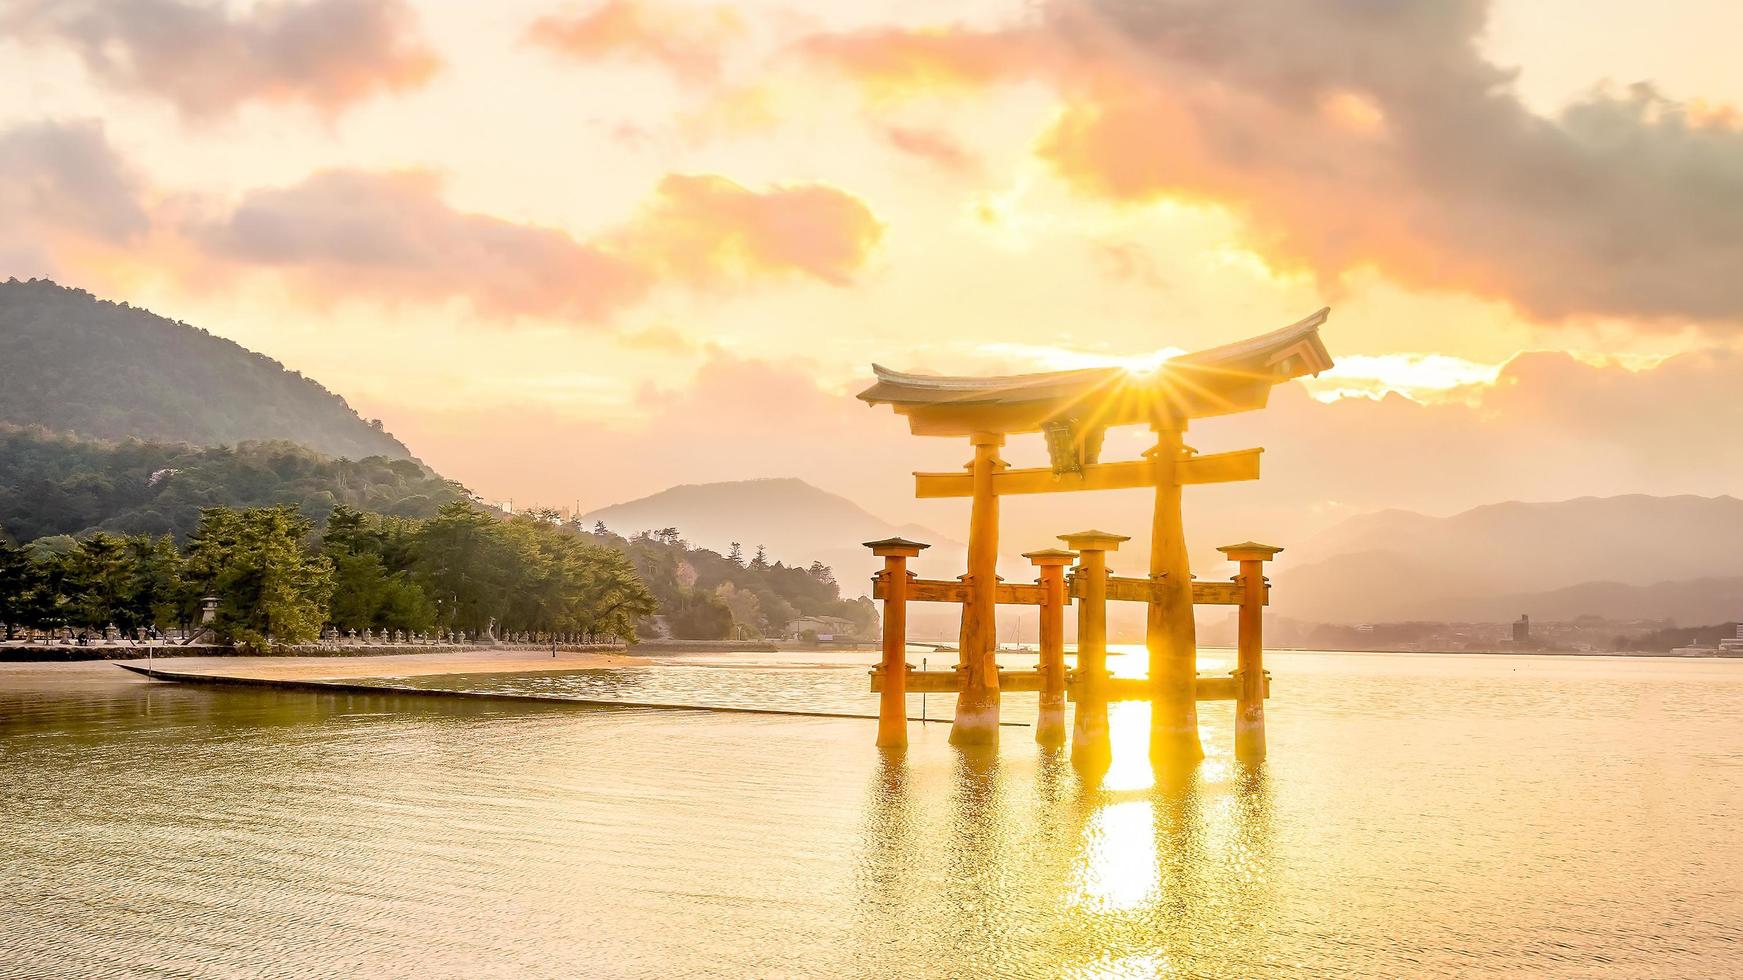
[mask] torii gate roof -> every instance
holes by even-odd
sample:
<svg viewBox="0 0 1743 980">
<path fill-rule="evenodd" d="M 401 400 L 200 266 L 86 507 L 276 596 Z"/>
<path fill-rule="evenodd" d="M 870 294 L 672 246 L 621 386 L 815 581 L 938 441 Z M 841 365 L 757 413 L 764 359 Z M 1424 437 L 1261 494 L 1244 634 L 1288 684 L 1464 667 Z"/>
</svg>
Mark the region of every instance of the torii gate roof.
<svg viewBox="0 0 1743 980">
<path fill-rule="evenodd" d="M 1151 374 L 1139 374 L 1113 367 L 995 377 L 936 376 L 901 373 L 873 364 L 877 382 L 857 396 L 870 404 L 890 404 L 897 413 L 908 416 L 915 435 L 965 435 L 977 432 L 1015 433 L 1037 431 L 1050 422 L 1069 419 L 1082 428 L 1217 416 L 1264 407 L 1271 388 L 1284 381 L 1325 370 L 1334 364 L 1317 333 L 1330 311 L 1325 308 L 1285 328 L 1237 342 L 1172 358 Z"/>
</svg>

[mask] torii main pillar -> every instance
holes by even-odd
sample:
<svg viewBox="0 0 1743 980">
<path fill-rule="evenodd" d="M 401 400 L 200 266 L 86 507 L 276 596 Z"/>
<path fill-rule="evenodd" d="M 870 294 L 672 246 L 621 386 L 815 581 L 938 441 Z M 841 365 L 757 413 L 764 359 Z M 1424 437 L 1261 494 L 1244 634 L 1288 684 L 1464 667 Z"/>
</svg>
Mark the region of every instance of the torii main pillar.
<svg viewBox="0 0 1743 980">
<path fill-rule="evenodd" d="M 997 456 L 1005 436 L 994 432 L 974 432 L 971 437 L 975 455 L 969 465 L 972 487 L 965 600 L 961 624 L 958 669 L 963 676 L 949 742 L 958 745 L 993 745 L 999 741 L 999 679 L 996 658 L 996 612 L 999 504 L 993 477 L 1007 465 Z"/>
<path fill-rule="evenodd" d="M 1203 758 L 1196 706 L 1196 632 L 1193 611 L 1192 578 L 1183 527 L 1180 465 L 1187 456 L 1182 439 L 1185 419 L 1163 418 L 1153 425 L 1158 442 L 1147 454 L 1156 470 L 1149 569 L 1153 592 L 1147 609 L 1146 638 L 1149 677 L 1152 685 L 1151 752 L 1154 759 L 1196 761 Z"/>
</svg>

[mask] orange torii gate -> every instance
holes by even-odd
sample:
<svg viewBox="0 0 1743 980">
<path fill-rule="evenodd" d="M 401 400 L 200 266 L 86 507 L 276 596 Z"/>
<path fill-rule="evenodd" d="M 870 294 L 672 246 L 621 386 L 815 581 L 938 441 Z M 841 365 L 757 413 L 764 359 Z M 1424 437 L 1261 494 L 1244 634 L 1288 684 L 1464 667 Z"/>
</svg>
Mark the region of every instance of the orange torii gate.
<svg viewBox="0 0 1743 980">
<path fill-rule="evenodd" d="M 1109 597 L 1147 602 L 1146 637 L 1150 671 L 1141 692 L 1152 701 L 1152 751 L 1176 757 L 1201 758 L 1195 702 L 1199 699 L 1193 602 L 1241 604 L 1244 666 L 1249 626 L 1256 658 L 1263 560 L 1278 550 L 1251 544 L 1225 549 L 1242 567 L 1242 575 L 1229 585 L 1192 582 L 1181 516 L 1181 489 L 1184 485 L 1258 479 L 1260 448 L 1201 456 L 1182 441 L 1189 420 L 1262 408 L 1274 385 L 1333 366 L 1317 332 L 1330 311 L 1323 309 L 1289 327 L 1236 343 L 1173 358 L 1148 375 L 1111 368 L 983 378 L 902 374 L 874 365 L 877 382 L 858 396 L 871 404 L 889 404 L 920 435 L 967 437 L 975 452 L 964 473 L 916 473 L 916 493 L 921 498 L 970 497 L 967 573 L 957 583 L 910 580 L 904 564 L 924 546 L 896 539 L 868 544 L 887 561 L 877 584 L 889 610 L 892 598 L 960 602 L 963 608 L 959 662 L 944 688 L 960 694 L 950 740 L 958 745 L 997 741 L 999 691 L 1016 680 L 997 668 L 995 612 L 998 602 L 1042 600 L 1063 563 L 1056 552 L 1030 553 L 1043 575 L 1037 586 L 1003 585 L 997 578 L 999 496 L 1013 494 L 1154 487 L 1149 578 L 1106 581 Z M 1103 463 L 1098 459 L 1107 427 L 1145 423 L 1157 441 L 1139 460 Z M 997 455 L 1008 434 L 1043 433 L 1052 465 L 1046 468 L 1012 469 Z M 1091 590 L 1089 558 L 1119 536 L 1090 532 L 1066 537 L 1081 555 L 1072 588 Z M 1262 676 L 1258 670 L 1234 683 L 1253 686 L 1254 698 L 1242 698 L 1241 715 L 1257 714 L 1262 734 Z M 888 705 L 891 682 L 913 674 L 890 659 L 891 637 L 886 623 L 886 662 L 879 678 Z M 1119 692 L 1111 680 L 1080 676 L 1085 691 Z M 1080 730 L 1085 703 L 1079 698 Z M 1044 716 L 1042 730 L 1055 730 Z"/>
</svg>

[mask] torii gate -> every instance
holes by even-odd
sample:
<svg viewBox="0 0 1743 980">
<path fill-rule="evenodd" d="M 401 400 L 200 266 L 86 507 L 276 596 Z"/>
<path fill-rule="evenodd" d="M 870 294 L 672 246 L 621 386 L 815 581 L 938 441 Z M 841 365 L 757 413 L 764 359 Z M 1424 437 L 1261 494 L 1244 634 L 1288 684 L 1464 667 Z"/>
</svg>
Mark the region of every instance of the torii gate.
<svg viewBox="0 0 1743 980">
<path fill-rule="evenodd" d="M 998 740 L 999 673 L 995 659 L 999 496 L 1014 494 L 1155 487 L 1148 584 L 1147 630 L 1153 754 L 1202 758 L 1197 722 L 1196 634 L 1192 610 L 1194 591 L 1181 515 L 1181 489 L 1184 485 L 1258 479 L 1260 448 L 1202 456 L 1182 443 L 1189 420 L 1263 408 L 1275 384 L 1328 369 L 1333 363 L 1317 333 L 1330 311 L 1324 308 L 1289 327 L 1236 343 L 1173 358 L 1148 375 L 1113 367 L 1001 377 L 958 377 L 903 374 L 873 364 L 877 382 L 857 396 L 872 405 L 886 404 L 908 419 L 913 435 L 967 437 L 974 451 L 966 473 L 915 473 L 917 498 L 971 497 L 967 573 L 963 578 L 957 709 L 950 739 L 953 744 L 990 744 Z M 1156 435 L 1156 444 L 1138 460 L 1104 463 L 1098 459 L 1107 427 L 1146 423 Z M 1051 467 L 1013 470 L 997 454 L 1008 435 L 1034 432 L 1045 435 Z"/>
</svg>

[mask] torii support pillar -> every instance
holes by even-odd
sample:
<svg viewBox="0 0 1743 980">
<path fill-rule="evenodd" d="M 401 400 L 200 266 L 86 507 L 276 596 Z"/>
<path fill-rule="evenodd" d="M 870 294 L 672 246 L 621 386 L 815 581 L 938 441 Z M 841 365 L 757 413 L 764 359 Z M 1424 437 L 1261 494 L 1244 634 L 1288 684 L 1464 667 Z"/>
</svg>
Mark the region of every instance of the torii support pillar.
<svg viewBox="0 0 1743 980">
<path fill-rule="evenodd" d="M 1196 708 L 1196 634 L 1193 610 L 1192 580 L 1183 526 L 1180 464 L 1187 456 L 1181 437 L 1185 419 L 1167 419 L 1156 422 L 1157 445 L 1148 452 L 1155 470 L 1155 493 L 1149 571 L 1156 590 L 1148 608 L 1146 636 L 1150 680 L 1152 684 L 1151 751 L 1152 759 L 1195 762 L 1203 758 Z"/>
<path fill-rule="evenodd" d="M 994 476 L 1007 465 L 997 455 L 1005 436 L 994 432 L 976 432 L 970 437 L 975 451 L 969 467 L 972 483 L 966 590 L 959 647 L 959 669 L 963 676 L 949 742 L 956 745 L 995 745 L 999 735 L 999 681 L 996 657 L 996 614 L 999 502 L 994 487 Z"/>
<path fill-rule="evenodd" d="M 1262 631 L 1266 584 L 1263 565 L 1284 549 L 1252 542 L 1218 548 L 1231 560 L 1238 563 L 1240 570 L 1236 580 L 1242 585 L 1242 598 L 1238 615 L 1237 666 L 1234 673 L 1237 691 L 1235 718 L 1235 755 L 1239 761 L 1258 762 L 1266 757 L 1266 741 L 1263 705 L 1264 679 Z"/>
<path fill-rule="evenodd" d="M 1109 751 L 1107 688 L 1108 679 L 1106 629 L 1107 577 L 1106 555 L 1130 537 L 1092 530 L 1060 536 L 1070 549 L 1079 553 L 1074 576 L 1082 582 L 1078 606 L 1077 669 L 1080 686 L 1076 702 L 1072 740 L 1072 756 L 1077 759 L 1106 755 Z"/>
<path fill-rule="evenodd" d="M 1036 725 L 1036 742 L 1045 746 L 1059 746 L 1066 742 L 1064 711 L 1066 698 L 1063 632 L 1063 615 L 1066 595 L 1064 569 L 1077 558 L 1072 551 L 1049 549 L 1024 554 L 1038 567 L 1041 598 L 1039 610 L 1039 662 L 1040 684 L 1038 714 Z"/>
<path fill-rule="evenodd" d="M 880 665 L 883 681 L 880 703 L 877 745 L 881 747 L 904 747 L 908 744 L 906 706 L 906 602 L 908 581 L 912 574 L 906 568 L 907 559 L 915 558 L 930 545 L 906 540 L 899 537 L 864 543 L 876 556 L 885 558 L 885 566 L 879 577 L 883 578 L 885 599 L 882 632 L 882 657 Z"/>
</svg>

